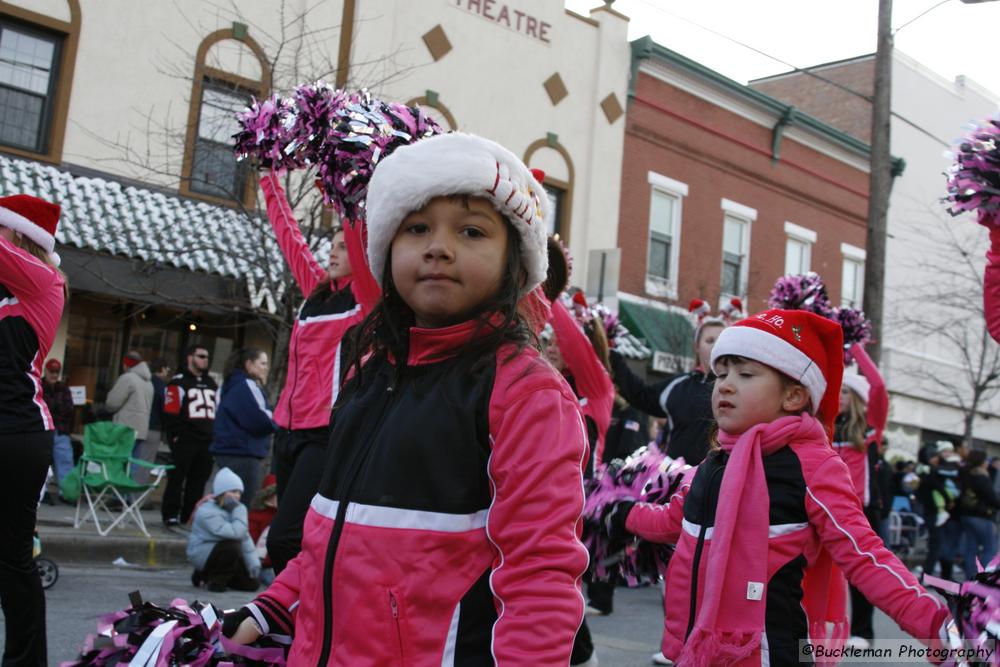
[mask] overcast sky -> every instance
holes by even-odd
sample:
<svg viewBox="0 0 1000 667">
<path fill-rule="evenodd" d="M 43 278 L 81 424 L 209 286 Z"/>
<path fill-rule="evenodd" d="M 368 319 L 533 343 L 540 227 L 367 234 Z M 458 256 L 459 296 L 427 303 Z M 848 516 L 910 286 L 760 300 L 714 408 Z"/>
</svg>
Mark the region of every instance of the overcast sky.
<svg viewBox="0 0 1000 667">
<path fill-rule="evenodd" d="M 659 43 L 740 82 L 802 67 L 873 53 L 876 47 L 878 0 L 617 0 L 612 7 L 630 17 L 629 40 L 649 34 Z M 950 81 L 961 73 L 1000 98 L 1000 42 L 995 35 L 1000 22 L 1000 1 L 964 5 L 960 0 L 894 0 L 892 26 L 897 30 L 895 47 Z M 601 5 L 597 0 L 566 0 L 568 9 L 587 15 L 590 8 Z"/>
</svg>

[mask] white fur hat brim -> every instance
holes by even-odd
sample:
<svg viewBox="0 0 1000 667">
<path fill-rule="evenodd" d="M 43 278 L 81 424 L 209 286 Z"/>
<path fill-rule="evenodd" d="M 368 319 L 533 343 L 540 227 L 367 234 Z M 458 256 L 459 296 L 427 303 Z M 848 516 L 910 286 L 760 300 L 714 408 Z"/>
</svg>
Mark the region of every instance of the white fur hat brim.
<svg viewBox="0 0 1000 667">
<path fill-rule="evenodd" d="M 844 373 L 842 380 L 842 384 L 847 387 L 852 391 L 867 405 L 870 393 L 870 384 L 865 377 L 856 373 Z"/>
<path fill-rule="evenodd" d="M 368 259 L 374 277 L 381 284 L 389 249 L 400 223 L 409 213 L 422 209 L 433 197 L 457 195 L 477 196 L 489 200 L 497 211 L 505 217 L 519 233 L 522 243 L 522 260 L 527 273 L 527 282 L 521 294 L 529 292 L 544 281 L 548 267 L 547 240 L 547 221 L 551 213 L 550 203 L 543 188 L 520 159 L 497 143 L 481 137 L 456 132 L 429 137 L 398 149 L 378 165 L 373 174 L 367 191 L 366 214 L 368 233 Z"/>
</svg>

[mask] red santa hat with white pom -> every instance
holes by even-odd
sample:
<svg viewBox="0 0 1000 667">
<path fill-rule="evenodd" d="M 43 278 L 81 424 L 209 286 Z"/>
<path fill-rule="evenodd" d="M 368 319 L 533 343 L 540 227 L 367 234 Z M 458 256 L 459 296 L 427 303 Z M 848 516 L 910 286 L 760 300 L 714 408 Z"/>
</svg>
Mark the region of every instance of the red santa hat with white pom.
<svg viewBox="0 0 1000 667">
<path fill-rule="evenodd" d="M 59 219 L 61 209 L 58 205 L 27 194 L 18 194 L 0 198 L 0 226 L 9 228 L 34 242 L 46 252 L 55 266 L 59 265 L 60 259 L 55 250 L 55 234 Z"/>
<path fill-rule="evenodd" d="M 743 306 L 741 300 L 737 298 L 732 298 L 721 307 L 717 315 L 711 315 L 711 309 L 707 302 L 698 298 L 690 300 L 688 311 L 695 320 L 694 340 L 696 345 L 705 326 L 717 326 L 728 327 L 743 316 Z"/>
</svg>

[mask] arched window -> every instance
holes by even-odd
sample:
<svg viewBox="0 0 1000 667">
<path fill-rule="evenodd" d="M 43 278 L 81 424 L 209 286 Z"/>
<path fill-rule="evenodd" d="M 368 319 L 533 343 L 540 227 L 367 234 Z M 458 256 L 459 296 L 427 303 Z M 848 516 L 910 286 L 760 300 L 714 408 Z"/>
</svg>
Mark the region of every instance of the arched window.
<svg viewBox="0 0 1000 667">
<path fill-rule="evenodd" d="M 235 24 L 232 28 L 217 31 L 206 37 L 198 49 L 195 66 L 180 188 L 181 193 L 231 205 L 238 202 L 249 205 L 254 201 L 253 175 L 247 163 L 237 163 L 233 153 L 231 136 L 239 129 L 234 114 L 249 103 L 252 97 L 262 98 L 270 92 L 271 72 L 264 50 L 247 34 L 246 26 Z"/>
<path fill-rule="evenodd" d="M 453 115 L 448 108 L 441 103 L 436 94 L 432 94 L 432 91 L 428 91 L 429 95 L 413 98 L 406 103 L 407 106 L 419 106 L 440 125 L 447 131 L 453 131 L 458 129 L 457 123 Z"/>
<path fill-rule="evenodd" d="M 4 151 L 24 157 L 59 164 L 61 159 L 81 21 L 79 0 L 68 0 L 63 16 L 43 15 L 6 2 L 0 2 L 0 144 Z"/>
<path fill-rule="evenodd" d="M 574 167 L 568 152 L 558 141 L 553 134 L 548 137 L 535 141 L 528 147 L 523 160 L 528 167 L 542 169 L 546 173 L 544 186 L 551 202 L 555 213 L 548 222 L 548 234 L 558 234 L 565 243 L 570 241 L 574 174 Z"/>
</svg>

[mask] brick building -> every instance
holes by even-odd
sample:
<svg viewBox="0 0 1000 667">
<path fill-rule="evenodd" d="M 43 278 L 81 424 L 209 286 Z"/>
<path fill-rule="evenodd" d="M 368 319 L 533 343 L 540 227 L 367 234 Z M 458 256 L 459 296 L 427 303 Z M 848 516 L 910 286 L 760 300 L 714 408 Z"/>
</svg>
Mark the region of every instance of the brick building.
<svg viewBox="0 0 1000 667">
<path fill-rule="evenodd" d="M 689 356 L 691 328 L 682 326 L 676 316 L 693 297 L 703 298 L 715 307 L 734 296 L 742 299 L 748 312 L 764 309 L 771 286 L 779 275 L 813 270 L 823 275 L 834 303 L 861 303 L 868 186 L 868 145 L 769 96 L 731 80 L 657 44 L 648 37 L 632 42 L 632 69 L 626 125 L 618 238 L 622 253 L 618 296 L 624 322 L 643 331 L 657 351 Z"/>
<path fill-rule="evenodd" d="M 892 399 L 888 435 L 893 450 L 914 456 L 922 445 L 946 439 L 957 442 L 966 437 L 976 446 L 1000 454 L 1000 397 L 988 391 L 971 412 L 973 393 L 970 378 L 986 378 L 995 370 L 994 345 L 986 335 L 978 302 L 980 277 L 967 271 L 981 272 L 987 239 L 971 215 L 956 219 L 947 214 L 942 199 L 946 192 L 944 173 L 952 160 L 946 153 L 954 140 L 964 133 L 967 122 L 992 116 L 1000 103 L 1000 97 L 962 76 L 947 80 L 898 50 L 893 52 L 890 150 L 905 163 L 905 170 L 897 171 L 890 196 L 887 229 L 881 369 Z M 869 54 L 749 82 L 752 88 L 783 100 L 866 142 L 869 138 L 875 57 Z M 973 336 L 950 336 L 957 322 Z"/>
</svg>

